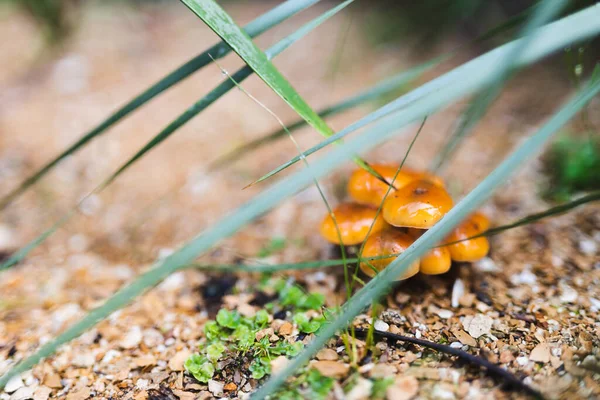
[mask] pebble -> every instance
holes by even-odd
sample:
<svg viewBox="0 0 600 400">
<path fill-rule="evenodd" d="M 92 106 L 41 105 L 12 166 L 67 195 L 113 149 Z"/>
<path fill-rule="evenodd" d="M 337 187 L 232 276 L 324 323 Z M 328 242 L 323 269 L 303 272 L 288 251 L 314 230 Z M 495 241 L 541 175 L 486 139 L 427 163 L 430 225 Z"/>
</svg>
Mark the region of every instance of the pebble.
<svg viewBox="0 0 600 400">
<path fill-rule="evenodd" d="M 543 342 L 535 346 L 535 348 L 531 351 L 529 359 L 532 361 L 537 362 L 546 363 L 550 361 L 550 351 L 547 343 Z"/>
<path fill-rule="evenodd" d="M 21 400 L 30 399 L 33 397 L 34 393 L 34 389 L 30 387 L 21 387 L 10 396 L 10 400 Z"/>
<path fill-rule="evenodd" d="M 122 348 L 129 349 L 136 347 L 141 343 L 142 339 L 142 332 L 139 326 L 135 326 L 130 329 L 122 340 L 121 339 L 120 345 Z"/>
<path fill-rule="evenodd" d="M 524 356 L 519 356 L 521 357 L 517 357 L 515 361 L 521 366 L 523 366 L 527 365 L 529 361 L 528 357 Z"/>
<path fill-rule="evenodd" d="M 359 377 L 356 381 L 354 387 L 346 394 L 345 399 L 348 400 L 365 400 L 369 398 L 373 385 L 372 381 L 370 380 Z"/>
<path fill-rule="evenodd" d="M 465 294 L 465 287 L 464 282 L 460 279 L 456 279 L 453 285 L 452 293 L 451 298 L 451 305 L 453 308 L 457 308 L 460 304 L 459 302 L 461 297 Z"/>
<path fill-rule="evenodd" d="M 276 374 L 281 371 L 286 367 L 289 362 L 289 360 L 284 356 L 278 356 L 278 357 L 270 361 L 271 369 L 273 374 Z"/>
<path fill-rule="evenodd" d="M 413 398 L 417 395 L 419 389 L 419 385 L 418 381 L 415 377 L 411 376 L 401 376 L 395 380 L 393 384 L 388 387 L 386 391 L 386 400 L 409 400 Z"/>
<path fill-rule="evenodd" d="M 598 251 L 598 244 L 592 239 L 584 239 L 579 242 L 579 250 L 585 255 L 590 256 L 595 255 Z"/>
<path fill-rule="evenodd" d="M 338 354 L 333 349 L 325 348 L 319 351 L 316 355 L 317 360 L 326 361 L 334 361 L 338 360 Z"/>
<path fill-rule="evenodd" d="M 488 257 L 484 257 L 484 258 L 474 263 L 474 267 L 477 269 L 482 272 L 496 272 L 500 271 L 500 269 L 497 265 L 492 259 Z"/>
<path fill-rule="evenodd" d="M 389 324 L 381 320 L 376 320 L 374 324 L 374 328 L 379 331 L 383 331 L 387 332 L 389 329 Z"/>
<path fill-rule="evenodd" d="M 33 396 L 33 400 L 47 400 L 50 396 L 52 389 L 46 386 L 41 386 L 36 389 L 34 394 Z"/>
<path fill-rule="evenodd" d="M 450 390 L 444 386 L 439 384 L 435 386 L 434 387 L 431 393 L 431 397 L 432 399 L 441 400 L 454 400 L 455 398 L 455 394 Z"/>
<path fill-rule="evenodd" d="M 79 367 L 88 367 L 94 365 L 96 361 L 95 356 L 91 353 L 87 352 L 89 353 L 78 353 L 73 357 L 72 362 L 73 365 Z"/>
<path fill-rule="evenodd" d="M 178 352 L 169 360 L 168 364 L 169 368 L 173 371 L 183 371 L 185 362 L 189 357 L 191 354 L 190 350 L 185 349 Z"/>
<path fill-rule="evenodd" d="M 456 348 L 458 349 L 463 347 L 463 344 L 460 342 L 454 342 L 450 344 L 451 349 L 452 348 Z"/>
<path fill-rule="evenodd" d="M 490 334 L 493 323 L 493 319 L 485 315 L 481 314 L 478 314 L 474 316 L 466 316 L 463 320 L 463 326 L 466 332 L 474 338 L 476 339 L 485 334 Z"/>
<path fill-rule="evenodd" d="M 225 383 L 210 379 L 208 382 L 208 390 L 215 396 L 219 396 L 224 393 L 223 392 L 224 388 L 224 384 Z"/>
<path fill-rule="evenodd" d="M 18 375 L 13 376 L 10 380 L 9 379 L 5 386 L 4 391 L 8 393 L 12 393 L 25 386 L 22 379 L 20 375 L 16 374 Z"/>
<path fill-rule="evenodd" d="M 531 267 L 528 265 L 521 273 L 512 275 L 510 279 L 515 286 L 523 284 L 530 285 L 534 285 L 537 281 L 536 275 L 531 272 Z"/>
<path fill-rule="evenodd" d="M 393 365 L 384 363 L 380 363 L 373 366 L 370 371 L 370 377 L 375 378 L 385 378 L 393 376 L 397 373 L 397 368 Z"/>
<path fill-rule="evenodd" d="M 349 365 L 341 362 L 333 361 L 317 361 L 312 363 L 311 362 L 311 367 L 317 369 L 323 376 L 335 378 L 340 378 L 345 377 L 348 373 L 350 369 Z"/>
<path fill-rule="evenodd" d="M 578 293 L 576 290 L 569 286 L 565 284 L 561 284 L 560 286 L 561 290 L 560 301 L 563 303 L 576 303 L 576 302 L 578 298 Z"/>
<path fill-rule="evenodd" d="M 444 309 L 441 309 L 436 312 L 436 313 L 439 317 L 443 319 L 447 319 L 451 318 L 454 314 L 452 311 Z"/>
</svg>

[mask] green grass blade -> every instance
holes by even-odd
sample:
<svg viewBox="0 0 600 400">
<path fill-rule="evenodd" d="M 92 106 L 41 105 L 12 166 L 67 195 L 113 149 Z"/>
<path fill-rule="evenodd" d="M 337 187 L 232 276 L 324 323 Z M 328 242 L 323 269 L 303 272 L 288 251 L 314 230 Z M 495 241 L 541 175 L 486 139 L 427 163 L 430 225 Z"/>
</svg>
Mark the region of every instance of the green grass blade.
<svg viewBox="0 0 600 400">
<path fill-rule="evenodd" d="M 222 240 L 230 236 L 286 199 L 312 183 L 314 179 L 324 176 L 358 153 L 368 151 L 393 136 L 399 127 L 430 114 L 437 109 L 475 89 L 486 79 L 468 79 L 438 91 L 437 95 L 415 102 L 399 112 L 383 120 L 367 131 L 330 152 L 327 156 L 318 159 L 307 168 L 290 175 L 265 190 L 176 251 L 153 268 L 113 295 L 101 306 L 95 309 L 52 341 L 43 345 L 33 354 L 15 366 L 0 378 L 0 389 L 13 376 L 29 369 L 41 359 L 54 353 L 58 347 L 83 333 L 101 320 L 130 302 L 137 296 L 155 285 L 171 273 L 188 264 Z M 551 25 L 539 39 L 541 45 L 530 48 L 528 56 L 523 62 L 533 62 L 558 43 L 563 44 L 590 36 L 600 30 L 600 8 L 593 7 Z M 468 195 L 446 218 L 458 221 L 491 192 L 489 184 L 496 185 L 501 178 L 519 166 L 520 162 L 514 162 L 530 155 L 532 146 L 539 146 L 540 133 L 527 142 L 484 181 L 474 191 L 476 198 Z M 596 82 L 594 93 L 586 89 L 587 98 L 562 110 L 540 132 L 548 135 L 548 130 L 566 122 L 600 87 Z M 421 252 L 423 247 L 431 247 L 442 238 L 442 227 L 446 232 L 450 229 L 445 224 L 438 224 L 415 243 Z M 382 272 L 382 276 L 398 276 L 399 268 L 407 255 L 419 254 L 412 248 Z M 367 303 L 379 293 L 370 291 L 374 284 L 381 285 L 386 280 L 381 278 L 371 281 L 368 291 L 361 290 L 360 302 Z M 258 393 L 269 393 L 283 381 L 283 375 L 278 375 Z M 356 309 L 346 310 L 344 315 L 348 322 Z M 336 330 L 330 331 L 333 325 L 329 325 L 327 333 L 330 337 Z M 491 70 L 482 69 L 479 74 L 489 74 Z M 315 344 L 310 344 L 309 353 L 315 350 Z M 296 366 L 300 359 L 291 363 Z M 304 359 L 308 353 L 302 353 Z"/>
<path fill-rule="evenodd" d="M 111 183 L 120 175 L 149 151 L 166 139 L 178 129 L 230 90 L 235 87 L 235 82 L 241 82 L 253 73 L 249 66 L 245 66 L 232 75 L 231 79 L 225 80 L 208 94 L 189 108 L 154 137 L 95 189 L 81 200 L 80 204 L 93 193 L 99 193 Z M 268 58 L 272 58 L 279 54 L 304 36 L 351 3 L 354 0 L 349 0 L 336 6 L 304 25 L 292 34 L 277 43 L 265 52 Z M 54 232 L 68 221 L 75 213 L 71 212 L 58 222 L 33 240 L 0 265 L 0 271 L 18 263 L 32 250 L 40 244 Z"/>
<path fill-rule="evenodd" d="M 323 326 L 311 343 L 278 374 L 270 378 L 251 398 L 262 399 L 274 393 L 297 369 L 301 367 L 340 330 L 345 328 L 359 313 L 389 289 L 395 278 L 404 272 L 408 266 L 445 237 L 451 230 L 456 225 L 491 196 L 493 192 L 509 178 L 511 174 L 540 151 L 544 143 L 561 127 L 566 123 L 594 97 L 600 92 L 600 80 L 588 86 L 563 107 L 535 134 L 527 140 L 505 160 L 472 191 L 461 201 L 437 224 L 418 239 L 402 254 L 365 286 L 355 294 L 351 300 L 344 305 L 338 317 L 333 321 Z"/>
<path fill-rule="evenodd" d="M 378 100 L 415 80 L 425 72 L 433 68 L 448 58 L 446 57 L 440 57 L 399 73 L 354 96 L 334 105 L 318 111 L 318 115 L 322 118 L 338 114 L 371 101 Z M 287 134 L 285 130 L 281 129 L 274 132 L 247 143 L 219 157 L 209 164 L 208 169 L 214 170 L 222 167 L 252 151 L 286 136 Z M 288 130 L 291 132 L 306 125 L 306 120 L 300 119 L 288 125 Z"/>
<path fill-rule="evenodd" d="M 375 121 L 396 113 L 410 105 L 422 101 L 426 101 L 428 97 L 457 84 L 465 96 L 492 83 L 494 77 L 488 73 L 494 70 L 495 66 L 504 62 L 505 58 L 523 38 L 499 47 L 458 67 L 447 73 L 398 98 L 350 125 L 306 151 L 301 156 L 297 156 L 266 174 L 253 183 L 257 183 L 265 180 L 299 161 L 301 157 L 306 157 L 357 130 Z M 540 59 L 573 43 L 581 41 L 597 34 L 600 27 L 600 7 L 592 6 L 543 27 L 534 33 L 535 37 L 528 50 L 521 54 L 519 58 L 513 60 L 512 68 L 522 67 Z"/>
<path fill-rule="evenodd" d="M 209 55 L 217 59 L 223 57 L 231 51 L 230 47 L 224 42 L 220 42 L 187 62 L 166 76 L 116 111 L 97 126 L 85 134 L 69 147 L 26 179 L 17 187 L 0 199 L 0 210 L 4 208 L 57 165 L 62 160 L 77 151 L 94 138 L 102 134 L 113 125 L 158 95 L 194 73 L 211 62 Z M 321 0 L 289 0 L 264 14 L 248 24 L 245 29 L 250 38 L 257 36 L 312 5 Z"/>
<path fill-rule="evenodd" d="M 567 4 L 567 0 L 546 0 L 539 3 L 535 6 L 532 14 L 519 36 L 523 37 L 506 57 L 504 62 L 497 67 L 491 86 L 478 94 L 470 103 L 469 107 L 460 118 L 457 128 L 453 134 L 447 139 L 445 144 L 433 160 L 431 169 L 437 174 L 441 170 L 464 139 L 469 135 L 490 106 L 500 93 L 505 82 L 510 78 L 512 70 L 513 60 L 518 58 L 527 48 L 532 41 L 534 37 L 532 33 L 551 20 L 562 11 Z"/>
<path fill-rule="evenodd" d="M 266 54 L 261 51 L 250 38 L 220 6 L 213 0 L 180 0 L 199 17 L 218 35 L 255 71 L 258 76 L 310 125 L 322 135 L 328 137 L 335 133 L 304 100 L 287 80 L 270 61 Z M 356 164 L 384 182 L 386 181 L 365 162 L 359 158 L 354 158 Z M 349 3 L 347 1 L 341 4 Z"/>
</svg>

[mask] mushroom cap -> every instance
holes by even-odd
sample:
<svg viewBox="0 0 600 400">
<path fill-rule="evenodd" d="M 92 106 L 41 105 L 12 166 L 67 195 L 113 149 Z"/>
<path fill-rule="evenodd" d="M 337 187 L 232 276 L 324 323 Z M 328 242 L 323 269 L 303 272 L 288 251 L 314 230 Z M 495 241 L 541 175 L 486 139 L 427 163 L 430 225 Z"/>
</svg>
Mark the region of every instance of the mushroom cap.
<svg viewBox="0 0 600 400">
<path fill-rule="evenodd" d="M 423 256 L 420 258 L 420 272 L 427 275 L 434 275 L 446 273 L 450 269 L 452 261 L 450 251 L 445 247 L 434 247 Z M 408 234 L 416 240 L 427 231 L 423 229 L 409 228 L 407 230 Z"/>
<path fill-rule="evenodd" d="M 425 180 L 418 180 L 412 182 L 390 194 L 385 201 L 382 210 L 383 217 L 389 224 L 399 227 L 409 227 L 413 228 L 426 229 L 430 228 L 442 218 L 452 207 L 453 203 L 452 199 L 445 189 Z"/>
<path fill-rule="evenodd" d="M 450 269 L 452 261 L 450 251 L 445 247 L 434 247 L 422 257 L 420 261 L 420 272 L 424 274 L 430 275 L 434 275 L 446 273 Z"/>
<path fill-rule="evenodd" d="M 412 237 L 405 233 L 397 229 L 389 228 L 381 231 L 370 236 L 367 240 L 364 245 L 362 256 L 366 258 L 395 254 L 399 254 L 405 251 L 414 241 Z M 361 262 L 360 267 L 363 272 L 370 277 L 373 277 L 378 273 L 372 269 L 374 268 L 379 272 L 393 262 L 396 256 L 391 257 Z M 419 261 L 415 261 L 410 266 L 397 280 L 404 280 L 418 273 L 419 271 Z"/>
<path fill-rule="evenodd" d="M 473 224 L 477 226 L 477 229 L 479 229 L 479 233 L 483 232 L 489 229 L 490 225 L 490 221 L 486 215 L 478 211 L 477 211 L 472 214 L 471 214 L 469 218 L 472 222 Z"/>
<path fill-rule="evenodd" d="M 363 204 L 370 204 L 375 206 L 379 206 L 383 200 L 388 189 L 388 185 L 382 182 L 367 171 L 363 169 L 357 169 L 352 174 L 349 179 L 347 186 L 348 195 L 356 201 Z M 439 186 L 444 187 L 443 181 L 437 176 L 423 172 L 416 171 L 403 166 L 394 180 L 399 165 L 387 164 L 372 164 L 371 168 L 381 175 L 387 182 L 392 183 L 393 179 L 393 186 L 398 189 L 415 180 L 422 179 L 428 180 Z"/>
<path fill-rule="evenodd" d="M 485 222 L 489 228 L 489 221 L 484 221 L 481 218 L 483 214 L 477 213 L 477 215 L 473 215 L 456 227 L 444 242 L 453 242 L 461 240 L 463 241 L 445 246 L 450 252 L 452 260 L 467 262 L 471 262 L 479 260 L 487 255 L 489 251 L 489 242 L 487 238 L 483 236 L 467 240 L 462 240 L 482 233 L 487 229 Z M 481 227 L 486 227 L 485 230 Z"/>
<path fill-rule="evenodd" d="M 328 241 L 335 244 L 352 245 L 361 243 L 365 240 L 370 228 L 372 233 L 376 233 L 388 225 L 383 219 L 381 213 L 376 218 L 377 210 L 371 207 L 355 203 L 342 203 L 335 207 L 332 211 L 335 216 L 335 220 L 328 214 L 323 220 L 321 224 L 320 231 L 321 235 Z M 342 242 L 340 242 L 335 222 L 338 225 Z"/>
</svg>

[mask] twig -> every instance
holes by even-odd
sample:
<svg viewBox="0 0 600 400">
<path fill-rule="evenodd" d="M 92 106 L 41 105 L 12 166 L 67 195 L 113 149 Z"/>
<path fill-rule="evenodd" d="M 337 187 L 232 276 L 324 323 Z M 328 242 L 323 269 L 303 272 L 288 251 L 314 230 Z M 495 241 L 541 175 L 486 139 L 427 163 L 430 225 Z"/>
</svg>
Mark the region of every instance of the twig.
<svg viewBox="0 0 600 400">
<path fill-rule="evenodd" d="M 408 342 L 439 351 L 443 353 L 454 355 L 472 364 L 485 368 L 488 374 L 502 378 L 512 389 L 517 389 L 534 397 L 539 399 L 543 399 L 543 395 L 533 388 L 527 385 L 508 371 L 493 363 L 485 359 L 455 348 L 426 340 L 400 335 L 378 330 L 373 330 L 374 335 L 379 337 L 394 340 L 393 345 L 397 345 L 397 342 Z M 357 335 L 367 335 L 368 329 L 357 328 L 355 330 Z"/>
</svg>

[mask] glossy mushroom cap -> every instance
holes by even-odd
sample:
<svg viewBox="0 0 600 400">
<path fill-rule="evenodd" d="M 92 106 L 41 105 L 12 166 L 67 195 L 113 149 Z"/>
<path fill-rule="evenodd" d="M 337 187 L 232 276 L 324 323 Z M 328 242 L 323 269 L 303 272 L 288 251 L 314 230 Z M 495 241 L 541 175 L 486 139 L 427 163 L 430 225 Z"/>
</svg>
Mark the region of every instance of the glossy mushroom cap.
<svg viewBox="0 0 600 400">
<path fill-rule="evenodd" d="M 342 242 L 340 242 L 337 229 L 333 219 L 329 214 L 325 217 L 321 224 L 320 231 L 321 235 L 328 241 L 335 244 L 352 245 L 362 243 L 366 238 L 372 224 L 371 234 L 378 232 L 387 226 L 381 214 L 375 219 L 377 210 L 367 206 L 354 203 L 342 203 L 332 210 L 339 229 Z"/>
<path fill-rule="evenodd" d="M 452 261 L 450 251 L 445 247 L 437 247 L 433 248 L 422 257 L 420 261 L 420 272 L 427 275 L 434 275 L 446 273 L 450 269 Z"/>
<path fill-rule="evenodd" d="M 449 250 L 445 247 L 434 247 L 423 256 L 420 258 L 420 272 L 427 275 L 434 275 L 446 273 L 451 267 L 452 260 Z M 415 240 L 427 231 L 426 230 L 413 228 L 408 228 L 408 234 Z"/>
<path fill-rule="evenodd" d="M 356 201 L 363 204 L 367 204 L 379 206 L 383 200 L 388 189 L 388 185 L 382 182 L 364 169 L 357 169 L 352 174 L 348 182 L 347 189 L 349 195 Z M 398 189 L 415 180 L 422 179 L 428 180 L 439 186 L 444 187 L 444 183 L 439 177 L 426 173 L 420 172 L 404 167 L 403 167 L 394 180 L 399 165 L 385 164 L 374 164 L 370 166 L 388 182 L 393 183 L 394 188 Z"/>
<path fill-rule="evenodd" d="M 460 224 L 448 237 L 445 242 L 449 243 L 461 240 L 460 242 L 445 246 L 450 252 L 452 260 L 467 262 L 471 262 L 479 260 L 487 255 L 489 251 L 489 242 L 487 238 L 483 236 L 467 240 L 462 240 L 483 233 L 489 226 L 489 222 L 486 217 L 479 213 L 476 213 Z M 485 218 L 485 221 L 481 218 Z"/>
<path fill-rule="evenodd" d="M 442 218 L 452 207 L 453 203 L 452 199 L 445 189 L 425 180 L 418 180 L 412 182 L 390 194 L 385 201 L 382 210 L 383 217 L 389 224 L 399 227 L 406 227 L 424 229 L 430 228 Z"/>
<path fill-rule="evenodd" d="M 407 234 L 399 230 L 390 228 L 381 231 L 370 236 L 365 243 L 362 255 L 364 258 L 382 256 L 393 254 L 399 254 L 403 252 L 413 243 L 413 239 Z M 366 261 L 361 263 L 360 267 L 363 272 L 370 277 L 374 277 L 377 273 L 389 265 L 397 257 L 393 256 L 392 257 Z M 419 262 L 415 261 L 397 280 L 404 280 L 418 273 L 419 271 Z"/>
</svg>

